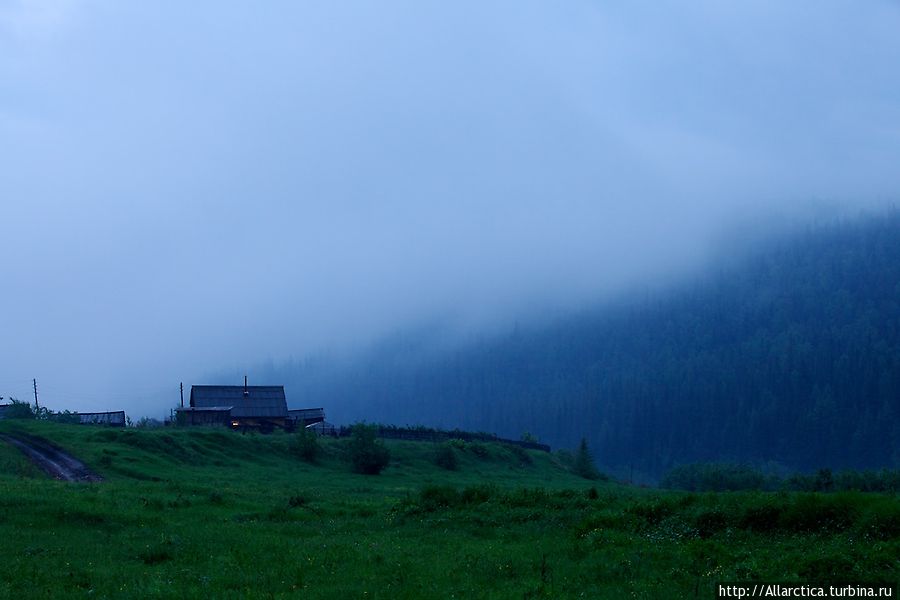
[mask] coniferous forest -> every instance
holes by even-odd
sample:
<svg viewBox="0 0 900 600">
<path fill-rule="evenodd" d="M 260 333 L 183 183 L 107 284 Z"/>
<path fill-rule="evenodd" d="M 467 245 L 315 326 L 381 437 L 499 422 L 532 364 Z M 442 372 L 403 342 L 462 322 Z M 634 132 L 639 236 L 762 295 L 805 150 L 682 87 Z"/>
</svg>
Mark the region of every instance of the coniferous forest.
<svg viewBox="0 0 900 600">
<path fill-rule="evenodd" d="M 264 375 L 285 381 L 294 396 L 352 418 L 488 431 L 515 438 L 527 432 L 556 447 L 575 448 L 585 436 L 599 465 L 614 472 L 656 477 L 674 465 L 705 461 L 729 461 L 776 465 L 795 470 L 896 467 L 900 461 L 900 216 L 896 212 L 820 225 L 766 243 L 738 260 L 728 260 L 702 276 L 664 291 L 610 304 L 544 325 L 518 326 L 505 335 L 464 344 L 447 351 L 427 351 L 428 342 L 412 334 L 385 341 L 348 365 L 319 361 L 268 367 Z"/>
</svg>

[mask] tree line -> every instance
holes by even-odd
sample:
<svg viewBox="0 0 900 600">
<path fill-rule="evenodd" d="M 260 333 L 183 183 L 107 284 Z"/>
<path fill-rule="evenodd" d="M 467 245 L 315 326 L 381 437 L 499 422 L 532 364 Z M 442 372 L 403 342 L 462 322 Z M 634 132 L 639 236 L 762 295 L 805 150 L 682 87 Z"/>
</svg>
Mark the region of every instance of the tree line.
<svg viewBox="0 0 900 600">
<path fill-rule="evenodd" d="M 356 419 L 490 431 L 509 438 L 528 430 L 553 447 L 573 448 L 586 437 L 601 467 L 621 474 L 633 470 L 656 477 L 677 464 L 714 461 L 774 462 L 800 470 L 886 467 L 900 462 L 900 215 L 893 213 L 820 225 L 773 242 L 676 288 L 607 305 L 545 325 L 520 326 L 503 336 L 485 339 L 445 352 L 425 352 L 428 336 L 398 336 L 382 343 L 369 354 L 348 364 L 313 361 L 266 367 L 260 376 L 284 381 L 299 397 Z"/>
</svg>

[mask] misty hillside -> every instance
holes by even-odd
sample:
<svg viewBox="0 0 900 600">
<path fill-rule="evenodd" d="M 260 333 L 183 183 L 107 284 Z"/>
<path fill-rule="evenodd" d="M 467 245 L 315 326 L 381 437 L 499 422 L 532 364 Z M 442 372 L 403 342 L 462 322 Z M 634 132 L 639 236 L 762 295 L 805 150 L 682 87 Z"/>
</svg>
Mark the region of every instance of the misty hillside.
<svg viewBox="0 0 900 600">
<path fill-rule="evenodd" d="M 900 213 L 820 226 L 772 244 L 677 289 L 571 317 L 542 328 L 518 327 L 507 335 L 428 355 L 427 337 L 410 336 L 387 341 L 351 366 L 317 362 L 268 368 L 263 375 L 285 381 L 298 402 L 328 407 L 330 414 L 400 424 L 422 424 L 490 431 L 515 438 L 528 431 L 555 447 L 574 447 L 582 436 L 587 437 L 600 464 L 619 473 L 629 470 L 654 476 L 674 464 L 708 460 L 773 461 L 790 468 L 897 466 L 900 458 Z"/>
</svg>

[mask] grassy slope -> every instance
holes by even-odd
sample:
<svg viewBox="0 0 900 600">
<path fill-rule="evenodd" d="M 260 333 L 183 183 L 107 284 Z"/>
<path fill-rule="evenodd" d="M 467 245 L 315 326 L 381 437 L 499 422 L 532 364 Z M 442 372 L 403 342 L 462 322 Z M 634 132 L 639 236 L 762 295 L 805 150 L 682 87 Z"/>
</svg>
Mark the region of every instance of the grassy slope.
<svg viewBox="0 0 900 600">
<path fill-rule="evenodd" d="M 399 598 L 444 597 L 674 597 L 709 596 L 716 580 L 792 580 L 816 578 L 896 581 L 900 567 L 900 509 L 896 497 L 851 495 L 751 494 L 697 495 L 657 492 L 601 483 L 591 498 L 591 483 L 574 477 L 548 454 L 532 452 L 530 465 L 500 445 L 469 446 L 460 453 L 460 470 L 451 473 L 432 465 L 433 445 L 409 442 L 389 443 L 394 462 L 380 477 L 351 474 L 341 456 L 343 441 L 327 440 L 325 457 L 314 466 L 295 459 L 288 451 L 289 435 L 242 436 L 225 431 L 189 430 L 128 431 L 48 424 L 2 422 L 0 432 L 19 426 L 58 442 L 108 478 L 103 484 L 68 485 L 40 477 L 10 450 L 0 447 L 0 553 L 0 596 L 147 597 L 320 597 Z"/>
</svg>

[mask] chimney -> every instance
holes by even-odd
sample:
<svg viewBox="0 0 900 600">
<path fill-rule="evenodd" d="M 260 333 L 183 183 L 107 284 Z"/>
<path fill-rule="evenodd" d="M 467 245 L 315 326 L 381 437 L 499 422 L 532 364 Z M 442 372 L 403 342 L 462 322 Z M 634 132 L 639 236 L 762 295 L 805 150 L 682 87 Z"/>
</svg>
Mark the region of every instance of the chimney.
<svg viewBox="0 0 900 600">
<path fill-rule="evenodd" d="M 248 397 L 249 393 L 247 381 L 247 377 L 245 374 L 244 381 L 244 389 L 243 393 L 244 397 Z"/>
</svg>

